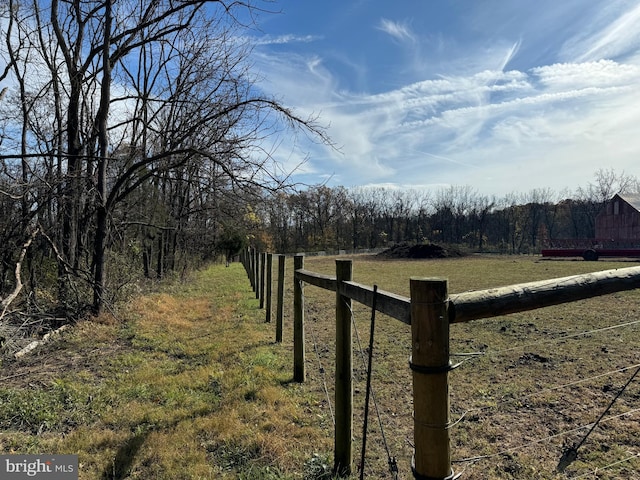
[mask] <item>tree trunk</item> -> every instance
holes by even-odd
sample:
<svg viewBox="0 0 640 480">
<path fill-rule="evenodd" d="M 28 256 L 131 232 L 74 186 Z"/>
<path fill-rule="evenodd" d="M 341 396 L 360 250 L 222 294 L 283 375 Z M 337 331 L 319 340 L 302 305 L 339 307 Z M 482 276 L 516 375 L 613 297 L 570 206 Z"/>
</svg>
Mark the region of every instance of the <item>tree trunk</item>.
<svg viewBox="0 0 640 480">
<path fill-rule="evenodd" d="M 98 133 L 99 156 L 97 166 L 97 191 L 96 232 L 94 242 L 94 255 L 93 262 L 95 267 L 94 276 L 92 312 L 96 315 L 100 314 L 104 304 L 105 282 L 105 246 L 108 233 L 108 214 L 106 204 L 107 198 L 106 179 L 107 173 L 107 165 L 109 157 L 109 146 L 107 124 L 110 100 L 111 70 L 110 50 L 109 45 L 112 20 L 112 5 L 111 0 L 105 0 L 105 17 L 103 53 L 103 76 L 101 86 L 100 106 L 96 117 Z"/>
</svg>

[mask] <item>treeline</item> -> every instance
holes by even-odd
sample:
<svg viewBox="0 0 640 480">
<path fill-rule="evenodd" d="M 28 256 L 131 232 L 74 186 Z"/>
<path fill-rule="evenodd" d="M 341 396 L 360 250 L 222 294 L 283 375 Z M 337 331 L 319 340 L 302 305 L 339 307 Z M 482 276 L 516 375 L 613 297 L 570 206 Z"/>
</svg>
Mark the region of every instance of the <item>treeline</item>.
<svg viewBox="0 0 640 480">
<path fill-rule="evenodd" d="M 268 136 L 301 129 L 321 142 L 327 140 L 312 119 L 302 119 L 258 89 L 249 64 L 250 46 L 243 30 L 255 7 L 253 2 L 194 1 L 162 2 L 75 0 L 49 2 L 6 0 L 0 7 L 0 328 L 7 317 L 18 311 L 40 312 L 54 310 L 59 318 L 80 315 L 89 307 L 96 315 L 138 276 L 139 272 L 150 278 L 161 278 L 172 272 L 181 272 L 242 242 L 255 217 L 250 207 L 266 193 L 283 189 L 287 181 L 270 155 Z"/>
<path fill-rule="evenodd" d="M 319 186 L 295 193 L 286 194 L 282 193 L 264 202 L 260 211 L 264 222 L 262 243 L 276 252 L 310 251 L 385 247 L 393 243 L 408 242 L 428 242 L 460 245 L 477 252 L 524 253 L 537 253 L 548 238 L 593 238 L 595 233 L 595 218 L 604 205 L 617 192 L 639 192 L 638 180 L 633 176 L 611 170 L 600 170 L 595 173 L 595 181 L 574 191 L 554 192 L 550 189 L 534 189 L 527 193 L 506 195 L 500 198 L 480 194 L 470 186 L 453 186 L 436 191 L 404 190 L 389 188 L 351 188 Z"/>
</svg>

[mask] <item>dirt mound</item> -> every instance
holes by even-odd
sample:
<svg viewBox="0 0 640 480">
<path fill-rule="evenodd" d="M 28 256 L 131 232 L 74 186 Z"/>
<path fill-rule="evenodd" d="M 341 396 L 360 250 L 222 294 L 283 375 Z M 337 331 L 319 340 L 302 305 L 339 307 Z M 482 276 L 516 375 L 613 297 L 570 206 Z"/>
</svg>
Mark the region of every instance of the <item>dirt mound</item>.
<svg viewBox="0 0 640 480">
<path fill-rule="evenodd" d="M 455 248 L 442 246 L 435 244 L 419 244 L 399 243 L 379 253 L 378 255 L 387 258 L 427 259 L 430 258 L 440 258 L 459 257 L 464 255 L 461 251 Z"/>
</svg>

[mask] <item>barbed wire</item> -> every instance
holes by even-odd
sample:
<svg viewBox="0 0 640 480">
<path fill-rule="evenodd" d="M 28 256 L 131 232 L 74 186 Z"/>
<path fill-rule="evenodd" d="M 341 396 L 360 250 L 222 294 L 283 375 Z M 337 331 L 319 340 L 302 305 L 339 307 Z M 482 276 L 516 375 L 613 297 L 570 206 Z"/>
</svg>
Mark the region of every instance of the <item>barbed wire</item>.
<svg viewBox="0 0 640 480">
<path fill-rule="evenodd" d="M 498 356 L 508 352 L 545 344 L 552 344 L 569 339 L 607 331 L 640 324 L 640 319 L 629 322 L 622 323 L 594 329 L 561 336 L 553 339 L 547 339 L 516 346 L 501 350 L 482 352 L 485 355 L 489 355 Z"/>
<path fill-rule="evenodd" d="M 463 356 L 468 358 L 459 362 L 458 366 L 477 360 L 480 358 L 492 356 L 493 357 L 501 356 L 507 353 L 532 347 L 548 344 L 558 343 L 568 339 L 580 337 L 603 332 L 632 326 L 640 324 L 640 319 L 635 321 L 626 322 L 608 326 L 570 334 L 550 339 L 542 339 L 538 341 L 512 347 L 500 350 L 489 350 L 477 352 L 459 352 L 451 353 L 451 356 Z"/>
<path fill-rule="evenodd" d="M 640 368 L 640 363 L 613 370 L 589 377 L 567 383 L 545 388 L 531 393 L 506 399 L 498 399 L 495 404 L 481 407 L 466 409 L 459 420 L 454 423 L 458 423 L 464 417 L 469 414 L 493 409 L 514 403 L 518 403 L 525 399 L 531 398 L 536 396 L 577 385 L 595 380 L 599 378 L 611 376 L 617 373 L 621 373 L 636 368 Z"/>
<path fill-rule="evenodd" d="M 605 470 L 610 468 L 630 461 L 637 458 L 640 458 L 640 453 L 637 453 L 625 458 L 611 463 L 602 467 L 598 467 L 590 471 L 570 478 L 574 479 L 584 478 L 589 476 L 598 474 L 600 471 Z"/>
<path fill-rule="evenodd" d="M 557 470 L 561 472 L 577 458 L 578 450 L 586 441 L 589 436 L 611 409 L 617 400 L 640 372 L 640 368 L 639 366 L 625 384 L 614 397 L 606 408 L 592 425 L 588 431 L 578 443 L 571 447 L 565 450 L 558 465 Z"/>
<path fill-rule="evenodd" d="M 474 352 L 451 353 L 451 356 L 465 357 L 458 365 L 475 361 L 481 357 L 505 355 L 512 352 L 542 345 L 551 345 L 568 340 L 635 326 L 640 324 L 640 319 L 563 335 L 555 338 L 547 338 L 499 350 Z M 615 419 L 635 414 L 640 411 L 640 407 L 615 415 L 605 417 L 606 411 L 597 421 L 543 437 L 512 447 L 491 454 L 454 460 L 453 463 L 466 463 L 465 470 L 472 464 L 479 461 L 496 457 L 507 455 L 515 451 L 526 449 L 545 442 L 587 429 L 591 432 L 597 424 L 609 422 Z M 631 369 L 640 367 L 640 363 L 602 373 L 542 389 L 538 391 L 506 399 L 501 399 L 497 404 L 488 406 L 469 409 L 463 412 L 456 421 L 450 424 L 450 428 L 461 422 L 469 413 L 497 408 L 550 392 L 567 388 L 624 372 Z M 350 312 L 363 368 L 367 370 L 365 357 L 356 323 L 354 309 L 349 302 L 345 300 Z M 383 442 L 389 458 L 391 457 L 375 393 L 372 387 L 371 392 L 381 430 Z M 635 454 L 626 458 L 595 469 L 588 473 L 575 478 L 582 478 L 619 464 L 638 458 L 640 454 Z M 407 389 L 406 385 L 402 386 L 391 377 L 392 382 L 400 388 Z"/>
<path fill-rule="evenodd" d="M 452 353 L 451 356 L 469 357 L 458 362 L 458 366 L 489 355 L 502 355 L 514 351 L 540 345 L 557 343 L 572 338 L 576 338 L 632 326 L 640 324 L 640 320 L 634 320 L 604 327 L 574 333 L 551 339 L 547 339 L 497 351 Z M 605 377 L 624 372 L 631 369 L 640 367 L 640 364 L 635 364 L 585 378 L 546 388 L 538 391 L 501 401 L 495 405 L 465 410 L 455 421 L 449 425 L 449 429 L 462 422 L 469 413 L 497 408 L 512 403 L 520 402 L 525 399 L 553 391 L 559 390 Z M 515 451 L 528 448 L 547 441 L 586 429 L 593 429 L 595 422 L 534 440 L 530 442 L 488 455 L 467 458 L 452 461 L 456 463 L 471 463 L 490 458 L 507 455 Z M 362 362 L 365 363 L 364 356 L 358 331 L 355 325 L 355 316 L 353 308 L 349 306 Z M 640 411 L 640 407 L 620 414 L 602 418 L 599 423 L 604 423 L 611 420 L 633 414 Z M 625 461 L 632 460 L 634 456 Z M 377 404 L 373 401 L 377 410 Z"/>
</svg>

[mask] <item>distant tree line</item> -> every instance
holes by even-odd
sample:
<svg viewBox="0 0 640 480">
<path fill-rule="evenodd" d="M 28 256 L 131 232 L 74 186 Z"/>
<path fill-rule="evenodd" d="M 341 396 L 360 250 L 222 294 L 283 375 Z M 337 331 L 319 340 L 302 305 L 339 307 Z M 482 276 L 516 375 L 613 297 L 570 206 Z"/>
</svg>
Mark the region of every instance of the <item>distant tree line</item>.
<svg viewBox="0 0 640 480">
<path fill-rule="evenodd" d="M 574 191 L 554 192 L 550 189 L 535 189 L 525 193 L 513 193 L 500 198 L 480 194 L 470 186 L 453 186 L 435 191 L 409 190 L 363 187 L 353 188 L 317 186 L 293 193 L 280 193 L 261 203 L 260 216 L 263 220 L 263 244 L 277 252 L 287 252 L 371 248 L 379 248 L 402 242 L 454 244 L 479 252 L 487 251 L 505 253 L 537 253 L 549 238 L 594 238 L 595 218 L 607 201 L 616 193 L 640 191 L 638 180 L 633 176 L 611 170 L 600 170 L 595 173 L 595 181 Z"/>
</svg>

